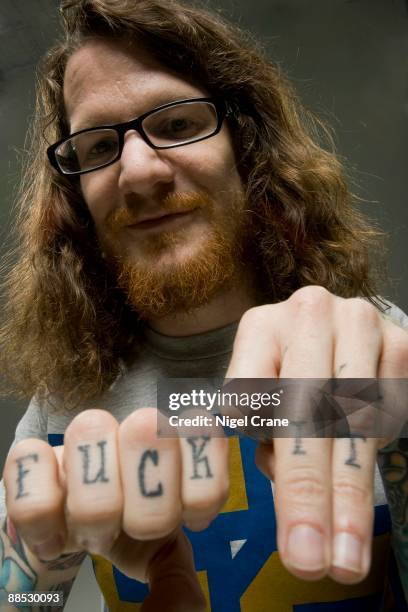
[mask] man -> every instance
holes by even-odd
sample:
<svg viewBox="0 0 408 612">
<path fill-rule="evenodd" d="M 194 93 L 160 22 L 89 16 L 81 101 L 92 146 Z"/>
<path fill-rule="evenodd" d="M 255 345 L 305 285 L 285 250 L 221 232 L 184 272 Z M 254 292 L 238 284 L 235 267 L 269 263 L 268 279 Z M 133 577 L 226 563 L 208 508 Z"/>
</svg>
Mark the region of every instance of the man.
<svg viewBox="0 0 408 612">
<path fill-rule="evenodd" d="M 255 468 L 255 444 L 244 438 L 159 438 L 156 434 L 156 385 L 159 377 L 406 378 L 408 347 L 404 315 L 394 306 L 382 317 L 367 256 L 377 237 L 354 207 L 335 157 L 318 146 L 301 120 L 303 111 L 286 81 L 236 30 L 206 13 L 172 1 L 82 0 L 64 3 L 66 40 L 49 54 L 40 86 L 33 158 L 22 203 L 22 256 L 8 279 L 8 318 L 2 332 L 4 369 L 17 388 L 34 398 L 20 424 L 4 470 L 8 516 L 2 532 L 4 601 L 12 607 L 9 592 L 62 591 L 66 596 L 86 551 L 93 554 L 97 576 L 110 610 L 142 609 L 197 610 L 206 608 L 193 569 L 191 550 L 181 525 L 188 527 L 199 581 L 214 610 L 289 610 L 316 602 L 316 610 L 332 610 L 336 601 L 345 609 L 382 609 L 388 553 L 387 514 L 377 485 L 374 514 L 373 483 L 377 451 L 392 442 L 383 456 L 395 530 L 394 546 L 404 586 L 407 582 L 405 471 L 393 478 L 405 459 L 404 445 L 389 439 L 277 439 L 256 449 L 257 464 L 275 484 L 273 503 L 270 482 Z"/>
</svg>

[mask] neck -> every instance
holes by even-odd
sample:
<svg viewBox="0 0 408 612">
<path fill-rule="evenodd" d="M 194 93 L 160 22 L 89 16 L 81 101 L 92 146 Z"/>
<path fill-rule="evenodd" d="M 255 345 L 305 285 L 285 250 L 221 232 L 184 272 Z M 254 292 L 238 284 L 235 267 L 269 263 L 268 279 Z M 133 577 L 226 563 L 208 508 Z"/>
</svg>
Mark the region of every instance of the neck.
<svg viewBox="0 0 408 612">
<path fill-rule="evenodd" d="M 149 325 L 153 330 L 165 335 L 180 337 L 203 333 L 209 331 L 223 327 L 233 322 L 238 321 L 247 310 L 256 305 L 256 300 L 254 296 L 254 292 L 242 286 L 229 289 L 215 297 L 212 301 L 190 312 L 184 313 L 179 313 L 156 319 L 149 320 Z"/>
</svg>

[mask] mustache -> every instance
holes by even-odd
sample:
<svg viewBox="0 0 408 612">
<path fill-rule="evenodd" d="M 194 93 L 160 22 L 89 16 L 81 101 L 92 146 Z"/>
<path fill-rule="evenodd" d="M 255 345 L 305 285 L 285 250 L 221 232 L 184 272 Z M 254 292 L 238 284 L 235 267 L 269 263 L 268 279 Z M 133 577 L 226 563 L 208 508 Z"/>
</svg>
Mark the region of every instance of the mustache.
<svg viewBox="0 0 408 612">
<path fill-rule="evenodd" d="M 211 211 L 214 206 L 213 200 L 206 194 L 202 192 L 174 192 L 166 196 L 159 204 L 157 209 L 164 214 L 172 214 L 189 211 L 198 208 L 205 208 Z M 136 214 L 135 208 L 121 207 L 110 212 L 105 223 L 107 227 L 111 232 L 115 233 L 124 227 L 138 223 L 141 214 Z"/>
</svg>

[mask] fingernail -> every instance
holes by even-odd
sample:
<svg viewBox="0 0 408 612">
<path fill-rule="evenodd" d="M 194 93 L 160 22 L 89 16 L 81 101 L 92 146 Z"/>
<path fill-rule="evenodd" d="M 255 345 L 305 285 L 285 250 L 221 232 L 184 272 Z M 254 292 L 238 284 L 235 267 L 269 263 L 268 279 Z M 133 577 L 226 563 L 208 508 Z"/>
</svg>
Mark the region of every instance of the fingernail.
<svg viewBox="0 0 408 612">
<path fill-rule="evenodd" d="M 332 565 L 342 569 L 346 569 L 352 571 L 360 573 L 362 570 L 362 544 L 359 538 L 347 532 L 342 532 L 335 535 L 333 545 L 333 556 Z"/>
<path fill-rule="evenodd" d="M 48 561 L 53 560 L 59 556 L 61 552 L 63 545 L 63 539 L 61 535 L 57 534 L 48 540 L 39 544 L 33 546 L 33 550 L 36 556 L 42 561 Z"/>
<path fill-rule="evenodd" d="M 324 544 L 323 534 L 321 532 L 309 525 L 301 524 L 292 528 L 289 534 L 287 546 L 287 559 L 289 564 L 294 568 L 303 570 L 314 571 L 322 569 L 325 565 Z"/>
</svg>

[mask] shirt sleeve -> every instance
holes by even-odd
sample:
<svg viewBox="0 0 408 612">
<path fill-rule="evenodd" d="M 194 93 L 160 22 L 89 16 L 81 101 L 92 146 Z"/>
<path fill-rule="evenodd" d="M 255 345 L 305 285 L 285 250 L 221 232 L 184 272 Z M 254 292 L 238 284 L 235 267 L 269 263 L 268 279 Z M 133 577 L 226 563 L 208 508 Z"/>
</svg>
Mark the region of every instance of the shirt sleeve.
<svg viewBox="0 0 408 612">
<path fill-rule="evenodd" d="M 404 329 L 408 329 L 408 315 L 403 312 L 399 307 L 395 305 L 390 302 L 386 301 L 388 308 L 385 313 L 391 320 Z"/>
</svg>

